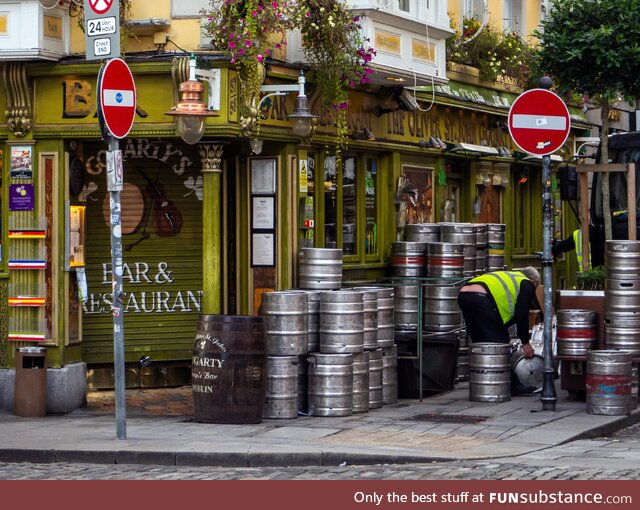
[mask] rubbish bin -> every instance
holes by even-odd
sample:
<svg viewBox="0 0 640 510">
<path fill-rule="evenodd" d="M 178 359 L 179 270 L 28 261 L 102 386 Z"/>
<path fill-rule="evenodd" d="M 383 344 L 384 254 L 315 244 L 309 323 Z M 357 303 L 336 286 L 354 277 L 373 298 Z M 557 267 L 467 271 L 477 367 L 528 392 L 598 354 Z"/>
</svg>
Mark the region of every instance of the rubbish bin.
<svg viewBox="0 0 640 510">
<path fill-rule="evenodd" d="M 18 347 L 16 354 L 16 370 L 14 392 L 14 403 L 13 408 L 14 414 L 18 416 L 29 417 L 46 416 L 46 393 L 47 383 L 46 376 L 47 372 L 46 355 L 46 348 L 40 347 Z"/>
</svg>

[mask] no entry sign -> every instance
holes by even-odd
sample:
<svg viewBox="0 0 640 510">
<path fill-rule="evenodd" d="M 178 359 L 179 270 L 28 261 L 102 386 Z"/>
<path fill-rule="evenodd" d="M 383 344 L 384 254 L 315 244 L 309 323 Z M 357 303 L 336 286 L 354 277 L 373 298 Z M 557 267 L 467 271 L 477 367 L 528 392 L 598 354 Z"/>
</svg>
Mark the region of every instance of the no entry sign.
<svg viewBox="0 0 640 510">
<path fill-rule="evenodd" d="M 99 119 L 104 123 L 105 127 L 112 136 L 119 139 L 127 136 L 133 124 L 136 108 L 136 92 L 132 74 L 126 63 L 120 59 L 111 59 L 101 69 L 98 79 Z"/>
<path fill-rule="evenodd" d="M 526 153 L 541 156 L 551 154 L 559 149 L 566 141 L 571 126 L 569 112 L 563 100 L 553 92 L 545 89 L 533 89 L 525 92 L 516 98 L 510 109 L 508 117 L 508 128 L 511 136 L 518 147 Z"/>
<path fill-rule="evenodd" d="M 88 0 L 88 3 L 92 11 L 98 14 L 103 14 L 107 12 L 110 8 L 114 0 Z"/>
</svg>

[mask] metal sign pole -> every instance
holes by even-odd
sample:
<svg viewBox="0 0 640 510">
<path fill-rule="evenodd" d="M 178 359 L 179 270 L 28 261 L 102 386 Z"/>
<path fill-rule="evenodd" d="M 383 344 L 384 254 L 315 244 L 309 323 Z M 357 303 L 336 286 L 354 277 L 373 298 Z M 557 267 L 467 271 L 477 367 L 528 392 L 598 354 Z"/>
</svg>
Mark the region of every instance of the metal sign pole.
<svg viewBox="0 0 640 510">
<path fill-rule="evenodd" d="M 554 383 L 554 377 L 552 343 L 552 266 L 553 262 L 551 250 L 552 228 L 551 172 L 551 156 L 545 154 L 542 158 L 543 200 L 543 256 L 542 260 L 544 288 L 543 298 L 544 328 L 544 353 L 543 386 L 541 398 L 543 411 L 555 411 L 557 398 Z"/>
<path fill-rule="evenodd" d="M 118 139 L 109 134 L 106 138 L 108 142 L 107 165 L 107 188 L 110 193 L 111 256 L 112 262 L 112 305 L 114 340 L 114 365 L 116 416 L 116 439 L 126 439 L 126 408 L 125 385 L 124 333 L 123 302 L 122 298 L 123 292 L 123 260 L 121 230 L 121 209 L 120 192 L 122 188 L 123 173 L 122 160 Z"/>
</svg>

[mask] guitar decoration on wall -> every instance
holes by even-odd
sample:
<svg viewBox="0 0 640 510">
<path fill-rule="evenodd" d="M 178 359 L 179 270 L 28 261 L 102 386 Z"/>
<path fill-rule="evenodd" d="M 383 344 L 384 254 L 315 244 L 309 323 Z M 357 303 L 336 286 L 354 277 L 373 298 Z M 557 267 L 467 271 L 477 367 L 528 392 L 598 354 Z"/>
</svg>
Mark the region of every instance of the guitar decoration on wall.
<svg viewBox="0 0 640 510">
<path fill-rule="evenodd" d="M 177 235 L 181 230 L 183 223 L 182 215 L 172 201 L 168 199 L 163 187 L 159 181 L 159 173 L 154 183 L 140 168 L 136 170 L 140 173 L 147 183 L 146 191 L 153 201 L 152 205 L 153 223 L 157 234 L 162 237 L 169 237 Z"/>
<path fill-rule="evenodd" d="M 168 199 L 163 187 L 159 182 L 159 174 L 153 182 L 141 169 L 137 168 L 137 170 L 147 183 L 144 189 L 133 183 L 125 182 L 121 193 L 122 215 L 122 235 L 140 234 L 138 239 L 124 246 L 124 251 L 129 251 L 142 242 L 151 237 L 148 228 L 151 221 L 157 235 L 161 237 L 171 237 L 176 235 L 181 231 L 183 224 L 183 216 L 172 201 Z M 103 212 L 106 224 L 109 225 L 110 218 L 109 195 L 106 194 L 103 204 Z"/>
</svg>

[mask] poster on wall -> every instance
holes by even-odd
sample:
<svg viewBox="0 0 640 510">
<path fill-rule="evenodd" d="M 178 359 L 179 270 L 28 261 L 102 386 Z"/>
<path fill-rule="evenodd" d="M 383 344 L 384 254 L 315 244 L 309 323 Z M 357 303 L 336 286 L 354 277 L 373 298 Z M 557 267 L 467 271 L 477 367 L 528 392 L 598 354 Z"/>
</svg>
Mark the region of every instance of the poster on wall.
<svg viewBox="0 0 640 510">
<path fill-rule="evenodd" d="M 252 199 L 252 227 L 257 230 L 264 229 L 270 230 L 275 228 L 275 220 L 274 205 L 275 201 L 273 196 L 263 197 L 254 196 Z"/>
<path fill-rule="evenodd" d="M 33 211 L 35 206 L 34 193 L 34 186 L 31 184 L 13 184 L 9 186 L 9 211 Z"/>
<path fill-rule="evenodd" d="M 271 158 L 268 159 L 255 159 L 251 160 L 251 194 L 276 194 L 276 160 Z"/>
<path fill-rule="evenodd" d="M 275 266 L 275 238 L 273 233 L 252 233 L 252 266 Z"/>
<path fill-rule="evenodd" d="M 33 175 L 32 154 L 32 146 L 13 146 L 11 149 L 11 153 L 10 176 L 14 179 L 31 179 Z"/>
</svg>

